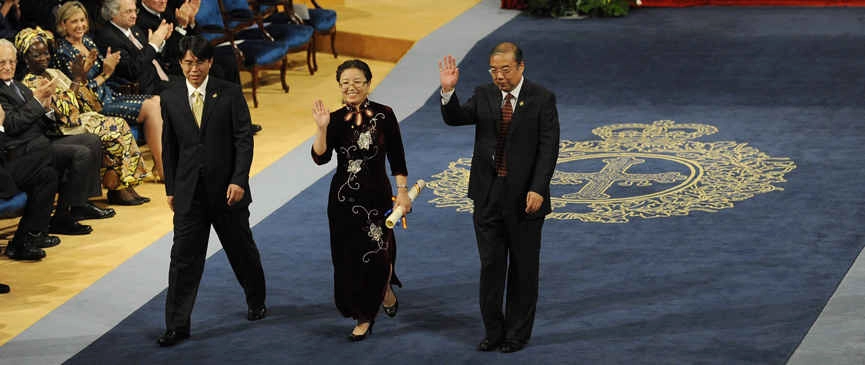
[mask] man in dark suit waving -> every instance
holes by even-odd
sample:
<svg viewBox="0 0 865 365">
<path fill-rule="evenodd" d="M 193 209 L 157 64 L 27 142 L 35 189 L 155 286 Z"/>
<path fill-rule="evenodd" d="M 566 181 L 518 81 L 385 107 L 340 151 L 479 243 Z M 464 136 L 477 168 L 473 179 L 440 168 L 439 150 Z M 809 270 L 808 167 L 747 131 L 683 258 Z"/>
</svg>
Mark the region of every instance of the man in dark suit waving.
<svg viewBox="0 0 865 365">
<path fill-rule="evenodd" d="M 439 63 L 443 119 L 449 125 L 475 125 L 475 142 L 470 174 L 468 197 L 474 201 L 474 222 L 481 265 L 480 290 L 480 304 L 486 335 L 477 348 L 482 351 L 516 352 L 524 347 L 531 335 L 538 293 L 539 257 L 542 227 L 545 215 L 551 212 L 549 185 L 557 161 L 559 145 L 559 125 L 554 94 L 522 77 L 525 66 L 521 49 L 513 43 L 506 42 L 496 46 L 490 53 L 489 70 L 493 83 L 477 87 L 472 97 L 461 106 L 455 92 L 459 74 L 454 57 L 448 55 Z M 502 307 L 507 279 L 507 297 L 504 314 Z"/>
<path fill-rule="evenodd" d="M 250 129 L 250 114 L 240 86 L 207 75 L 212 64 L 213 49 L 203 37 L 195 35 L 180 39 L 179 46 L 184 55 L 180 62 L 187 81 L 176 83 L 161 94 L 162 113 L 164 119 L 163 142 L 163 158 L 165 174 L 165 186 L 169 205 L 174 211 L 174 241 L 172 249 L 166 305 L 166 331 L 157 341 L 160 346 L 171 346 L 189 337 L 191 312 L 203 270 L 211 224 L 215 229 L 237 278 L 244 290 L 248 307 L 247 319 L 252 321 L 264 318 L 267 312 L 265 305 L 265 280 L 258 251 L 249 226 L 249 207 L 251 196 L 248 182 L 253 153 L 253 141 Z"/>
</svg>

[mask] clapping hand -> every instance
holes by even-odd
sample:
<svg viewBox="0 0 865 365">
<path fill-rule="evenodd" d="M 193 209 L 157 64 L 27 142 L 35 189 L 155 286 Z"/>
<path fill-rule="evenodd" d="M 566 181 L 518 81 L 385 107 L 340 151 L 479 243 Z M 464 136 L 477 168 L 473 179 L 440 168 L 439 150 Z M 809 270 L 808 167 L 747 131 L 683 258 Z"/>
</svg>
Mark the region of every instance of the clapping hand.
<svg viewBox="0 0 865 365">
<path fill-rule="evenodd" d="M 439 66 L 441 87 L 443 92 L 449 92 L 453 90 L 458 82 L 459 74 L 459 70 L 456 64 L 456 60 L 453 56 L 449 55 L 443 58 L 438 64 Z"/>
<path fill-rule="evenodd" d="M 34 97 L 46 108 L 50 105 L 51 99 L 54 94 L 56 85 L 56 80 L 49 80 L 43 80 L 39 85 L 33 92 Z"/>
<path fill-rule="evenodd" d="M 328 126 L 330 119 L 330 112 L 321 100 L 315 100 L 313 107 L 313 117 L 315 122 L 319 129 L 324 129 Z"/>
<path fill-rule="evenodd" d="M 111 51 L 111 47 L 107 47 L 106 54 L 103 61 L 103 74 L 111 75 L 114 71 L 119 62 L 121 57 L 120 54 L 120 50 L 113 53 Z"/>
<path fill-rule="evenodd" d="M 80 54 L 76 54 L 70 63 L 70 71 L 73 81 L 79 82 L 83 82 L 87 79 L 86 74 L 88 69 L 85 67 L 86 61 L 84 55 Z"/>
<path fill-rule="evenodd" d="M 173 25 L 171 23 L 167 23 L 163 18 L 158 28 L 155 31 L 148 29 L 148 41 L 149 43 L 158 47 L 162 45 L 164 41 L 169 38 L 173 29 Z"/>
<path fill-rule="evenodd" d="M 85 56 L 83 69 L 85 73 L 89 71 L 93 66 L 95 64 L 99 57 L 99 53 L 98 49 L 94 48 L 88 50 L 88 52 L 86 56 Z"/>
</svg>

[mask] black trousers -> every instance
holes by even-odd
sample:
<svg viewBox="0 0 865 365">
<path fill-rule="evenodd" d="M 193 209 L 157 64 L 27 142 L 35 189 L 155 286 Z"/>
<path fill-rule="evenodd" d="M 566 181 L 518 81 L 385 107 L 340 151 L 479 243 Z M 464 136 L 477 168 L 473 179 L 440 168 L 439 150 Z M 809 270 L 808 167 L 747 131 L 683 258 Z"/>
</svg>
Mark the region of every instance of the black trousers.
<svg viewBox="0 0 865 365">
<path fill-rule="evenodd" d="M 186 332 L 190 330 L 191 314 L 204 268 L 205 259 L 211 225 L 216 232 L 238 281 L 244 290 L 248 308 L 259 308 L 265 304 L 265 280 L 258 250 L 254 241 L 249 224 L 249 207 L 222 208 L 215 203 L 209 203 L 204 186 L 198 184 L 190 211 L 180 214 L 174 213 L 174 235 L 169 272 L 169 284 L 166 301 L 166 329 Z"/>
<path fill-rule="evenodd" d="M 486 201 L 475 204 L 474 223 L 481 266 L 480 283 L 480 306 L 487 338 L 494 341 L 501 339 L 526 343 L 531 336 L 538 294 L 539 258 L 543 218 L 525 219 L 525 213 L 516 209 L 519 204 L 508 204 L 505 195 L 506 177 L 497 177 L 492 185 Z M 502 307 L 507 287 L 504 311 Z"/>
<path fill-rule="evenodd" d="M 48 232 L 49 220 L 58 184 L 57 174 L 52 165 L 53 161 L 52 146 L 46 137 L 38 137 L 4 156 L 3 164 L 19 189 L 27 194 L 27 202 L 16 231 L 15 237 L 21 237 L 28 232 Z"/>
<path fill-rule="evenodd" d="M 63 136 L 51 141 L 54 152 L 55 166 L 60 177 L 59 192 L 59 205 L 72 206 L 79 206 L 84 205 L 89 197 L 102 195 L 100 180 L 100 169 L 102 161 L 102 154 L 101 143 L 97 135 L 89 133 L 85 133 L 77 135 Z"/>
</svg>

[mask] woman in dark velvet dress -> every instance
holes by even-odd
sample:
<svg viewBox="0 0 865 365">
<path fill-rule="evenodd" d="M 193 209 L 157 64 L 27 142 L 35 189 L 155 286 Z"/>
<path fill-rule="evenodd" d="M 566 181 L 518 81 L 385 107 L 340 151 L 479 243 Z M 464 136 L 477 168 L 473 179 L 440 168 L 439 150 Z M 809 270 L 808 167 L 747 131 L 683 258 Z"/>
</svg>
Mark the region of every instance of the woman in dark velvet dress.
<svg viewBox="0 0 865 365">
<path fill-rule="evenodd" d="M 359 60 L 349 60 L 338 66 L 336 77 L 340 87 L 345 105 L 331 114 L 320 99 L 314 103 L 313 116 L 318 127 L 318 134 L 312 149 L 312 159 L 319 165 L 327 163 L 335 152 L 337 156 L 337 168 L 330 187 L 328 210 L 332 259 L 334 270 L 334 289 L 336 306 L 343 316 L 355 319 L 357 323 L 349 338 L 354 341 L 363 340 L 371 331 L 380 305 L 390 317 L 397 315 L 398 302 L 390 285 L 402 286 L 394 271 L 396 248 L 393 230 L 385 226 L 386 213 L 394 206 L 391 183 L 386 170 L 386 157 L 397 184 L 396 204 L 408 212 L 412 206 L 407 191 L 407 171 L 403 146 L 397 120 L 391 108 L 368 100 L 371 72 L 367 64 Z"/>
</svg>

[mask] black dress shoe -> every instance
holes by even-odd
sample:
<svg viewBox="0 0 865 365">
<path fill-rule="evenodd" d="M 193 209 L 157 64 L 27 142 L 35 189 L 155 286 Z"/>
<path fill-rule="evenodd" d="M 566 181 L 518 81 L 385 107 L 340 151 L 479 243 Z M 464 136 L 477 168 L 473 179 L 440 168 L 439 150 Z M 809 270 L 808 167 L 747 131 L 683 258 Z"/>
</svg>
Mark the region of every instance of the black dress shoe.
<svg viewBox="0 0 865 365">
<path fill-rule="evenodd" d="M 134 198 L 142 203 L 147 203 L 151 201 L 151 199 L 147 197 L 142 196 L 138 196 Z"/>
<path fill-rule="evenodd" d="M 501 343 L 501 340 L 492 340 L 485 338 L 478 344 L 477 349 L 480 351 L 486 352 L 493 351 L 497 349 Z"/>
<path fill-rule="evenodd" d="M 162 347 L 166 347 L 173 346 L 190 337 L 190 334 L 187 332 L 183 332 L 172 330 L 167 330 L 163 335 L 158 338 L 157 343 Z"/>
<path fill-rule="evenodd" d="M 395 297 L 395 301 L 393 306 L 382 306 L 383 310 L 387 316 L 391 317 L 391 318 L 395 317 L 398 311 L 399 305 L 398 298 Z"/>
<path fill-rule="evenodd" d="M 44 250 L 34 247 L 28 244 L 24 245 L 10 243 L 7 247 L 5 251 L 6 256 L 13 260 L 21 260 L 36 261 L 40 260 L 46 256 L 46 254 Z"/>
<path fill-rule="evenodd" d="M 268 312 L 266 306 L 263 306 L 257 309 L 248 309 L 247 318 L 250 321 L 256 321 L 265 318 Z"/>
<path fill-rule="evenodd" d="M 32 245 L 37 248 L 48 248 L 56 246 L 60 244 L 61 242 L 60 238 L 55 236 L 51 236 L 43 232 L 33 235 L 31 238 Z"/>
<path fill-rule="evenodd" d="M 143 204 L 144 202 L 135 198 L 131 193 L 125 191 L 117 190 L 109 190 L 107 194 L 107 200 L 109 204 L 116 205 L 130 206 L 139 205 Z"/>
<path fill-rule="evenodd" d="M 500 347 L 500 351 L 503 353 L 511 353 L 519 351 L 524 347 L 524 343 L 517 341 L 505 341 Z"/>
<path fill-rule="evenodd" d="M 251 124 L 251 130 L 252 134 L 255 134 L 259 132 L 263 129 L 261 125 L 252 123 L 254 124 Z"/>
<path fill-rule="evenodd" d="M 77 221 L 91 219 L 104 219 L 113 217 L 116 213 L 113 208 L 101 208 L 89 202 L 81 206 L 75 206 L 70 209 L 70 213 L 73 219 Z M 111 191 L 109 191 L 109 195 L 111 195 Z"/>
<path fill-rule="evenodd" d="M 365 339 L 370 335 L 372 334 L 373 327 L 375 322 L 371 320 L 367 329 L 363 334 L 359 335 L 355 335 L 353 332 L 349 334 L 348 339 L 354 342 L 356 342 L 361 341 Z"/>
<path fill-rule="evenodd" d="M 0 294 L 10 293 L 10 288 L 9 286 L 4 284 L 0 284 Z"/>
<path fill-rule="evenodd" d="M 52 222 L 49 226 L 49 233 L 55 234 L 68 235 L 85 235 L 90 233 L 93 231 L 91 226 L 81 224 L 76 221 L 63 219 L 58 222 Z"/>
</svg>

